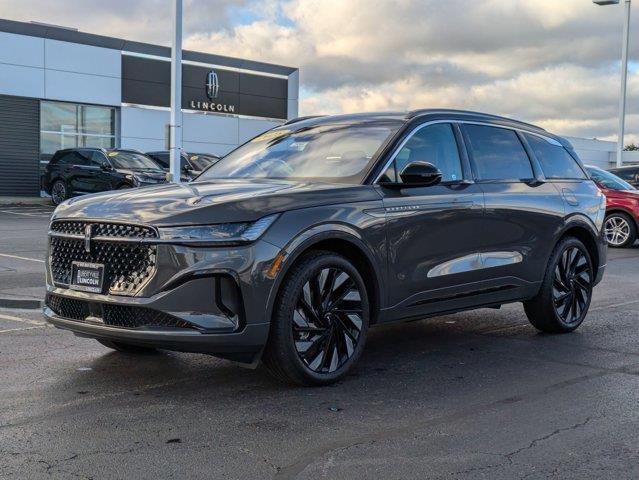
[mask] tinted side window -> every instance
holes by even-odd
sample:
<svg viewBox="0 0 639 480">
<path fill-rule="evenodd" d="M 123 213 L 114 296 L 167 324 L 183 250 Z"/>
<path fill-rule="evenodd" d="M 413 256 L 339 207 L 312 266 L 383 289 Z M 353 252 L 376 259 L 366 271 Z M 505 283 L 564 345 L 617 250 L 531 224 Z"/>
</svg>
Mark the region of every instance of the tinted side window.
<svg viewBox="0 0 639 480">
<path fill-rule="evenodd" d="M 61 166 L 66 165 L 70 163 L 71 154 L 67 152 L 68 153 L 56 153 L 52 158 L 49 163 L 50 166 Z"/>
<path fill-rule="evenodd" d="M 149 156 L 162 168 L 169 168 L 170 160 L 169 154 L 167 153 L 150 153 Z"/>
<path fill-rule="evenodd" d="M 477 169 L 478 179 L 483 180 L 517 180 L 534 178 L 531 164 L 527 154 L 519 138 L 515 132 L 509 129 L 478 125 L 465 125 L 471 153 Z"/>
<path fill-rule="evenodd" d="M 639 169 L 621 169 L 617 170 L 611 170 L 612 174 L 613 173 L 619 177 L 627 181 L 634 181 L 636 176 L 639 172 Z"/>
<path fill-rule="evenodd" d="M 101 165 L 104 163 L 108 163 L 105 155 L 101 152 L 97 151 L 93 151 L 92 153 L 91 151 L 90 157 L 94 164 Z"/>
<path fill-rule="evenodd" d="M 393 163 L 381 178 L 382 181 L 401 182 L 399 174 L 409 163 L 419 161 L 433 163 L 442 173 L 442 182 L 460 181 L 463 177 L 461 163 L 457 144 L 451 124 L 434 124 L 425 127 L 416 132 L 406 143 L 397 154 Z"/>
<path fill-rule="evenodd" d="M 68 163 L 72 165 L 79 166 L 96 166 L 95 162 L 92 161 L 90 157 L 91 153 L 92 152 L 76 150 L 71 152 L 70 154 Z"/>
<path fill-rule="evenodd" d="M 526 133 L 525 137 L 540 163 L 545 176 L 550 179 L 585 179 L 585 174 L 576 162 L 563 146 L 555 145 L 538 136 Z"/>
</svg>

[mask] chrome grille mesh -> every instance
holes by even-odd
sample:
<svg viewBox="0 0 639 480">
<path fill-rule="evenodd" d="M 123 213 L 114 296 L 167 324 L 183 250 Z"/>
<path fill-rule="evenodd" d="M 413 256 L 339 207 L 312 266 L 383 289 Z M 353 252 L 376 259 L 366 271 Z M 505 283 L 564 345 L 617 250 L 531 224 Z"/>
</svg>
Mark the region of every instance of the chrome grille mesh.
<svg viewBox="0 0 639 480">
<path fill-rule="evenodd" d="M 58 286 L 68 286 L 71 280 L 71 268 L 74 261 L 105 264 L 105 288 L 110 294 L 123 295 L 131 295 L 137 293 L 154 274 L 157 260 L 157 246 L 145 243 L 118 242 L 117 239 L 127 240 L 156 238 L 157 234 L 152 228 L 138 225 L 107 223 L 97 223 L 78 221 L 56 221 L 51 226 L 51 231 L 58 234 L 84 236 L 84 230 L 88 224 L 92 224 L 92 237 L 110 237 L 109 241 L 92 240 L 90 251 L 86 251 L 83 238 L 69 238 L 55 235 L 50 238 L 50 253 L 49 257 L 50 267 L 54 282 Z"/>
</svg>

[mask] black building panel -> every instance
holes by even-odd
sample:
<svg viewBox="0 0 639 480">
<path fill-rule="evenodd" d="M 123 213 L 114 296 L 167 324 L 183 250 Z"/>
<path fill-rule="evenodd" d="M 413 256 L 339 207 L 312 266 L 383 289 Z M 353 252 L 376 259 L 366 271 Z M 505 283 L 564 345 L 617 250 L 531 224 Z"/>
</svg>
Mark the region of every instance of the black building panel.
<svg viewBox="0 0 639 480">
<path fill-rule="evenodd" d="M 40 124 L 40 104 L 38 99 L 0 95 L 0 195 L 38 196 L 40 191 L 39 156 Z"/>
<path fill-rule="evenodd" d="M 287 115 L 287 101 L 284 99 L 247 95 L 240 95 L 240 113 L 243 115 L 281 119 L 285 119 Z"/>
</svg>

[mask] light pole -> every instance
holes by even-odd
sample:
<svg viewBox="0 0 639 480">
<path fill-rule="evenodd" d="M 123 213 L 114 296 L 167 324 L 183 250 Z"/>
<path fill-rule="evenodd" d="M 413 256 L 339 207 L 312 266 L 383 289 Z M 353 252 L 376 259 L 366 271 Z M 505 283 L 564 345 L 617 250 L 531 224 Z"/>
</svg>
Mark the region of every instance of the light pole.
<svg viewBox="0 0 639 480">
<path fill-rule="evenodd" d="M 630 28 L 631 4 L 631 0 L 622 0 L 624 4 L 625 12 L 624 26 L 623 31 L 622 54 L 622 68 L 619 114 L 619 136 L 617 145 L 616 166 L 618 167 L 622 166 L 622 158 L 624 146 L 625 122 L 626 98 L 628 67 L 629 34 Z M 600 5 L 608 5 L 619 4 L 621 0 L 593 0 L 593 3 Z"/>
<path fill-rule="evenodd" d="M 182 114 L 181 110 L 182 70 L 181 66 L 182 54 L 182 0 L 174 0 L 173 19 L 173 39 L 171 53 L 171 108 L 169 130 L 170 170 L 170 180 L 175 183 L 180 183 L 181 179 L 181 158 L 182 136 Z"/>
</svg>

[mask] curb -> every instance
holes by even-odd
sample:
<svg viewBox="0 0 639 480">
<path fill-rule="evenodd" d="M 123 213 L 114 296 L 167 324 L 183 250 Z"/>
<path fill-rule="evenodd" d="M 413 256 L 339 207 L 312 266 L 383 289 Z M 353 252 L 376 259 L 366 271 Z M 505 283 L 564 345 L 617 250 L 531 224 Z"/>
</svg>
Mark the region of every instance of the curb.
<svg viewBox="0 0 639 480">
<path fill-rule="evenodd" d="M 43 301 L 39 300 L 23 299 L 14 299 L 0 298 L 0 308 L 8 308 L 23 309 L 38 310 L 43 307 Z"/>
<path fill-rule="evenodd" d="M 52 206 L 50 198 L 42 197 L 27 197 L 23 198 L 15 197 L 6 197 L 0 196 L 0 207 L 10 207 L 33 206 Z"/>
</svg>

